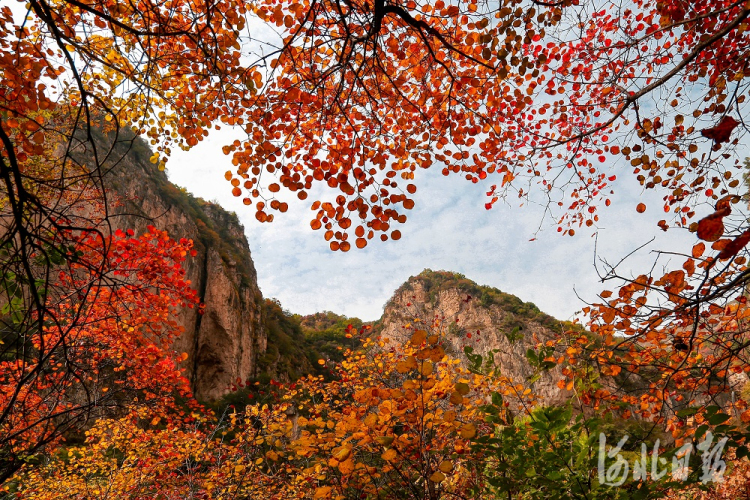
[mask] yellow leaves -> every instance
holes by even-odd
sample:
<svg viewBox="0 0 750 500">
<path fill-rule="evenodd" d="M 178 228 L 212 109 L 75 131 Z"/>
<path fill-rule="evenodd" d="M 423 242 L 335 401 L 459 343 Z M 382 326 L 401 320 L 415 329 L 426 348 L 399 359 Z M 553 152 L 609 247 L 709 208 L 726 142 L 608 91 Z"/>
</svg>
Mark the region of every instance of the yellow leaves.
<svg viewBox="0 0 750 500">
<path fill-rule="evenodd" d="M 437 483 L 444 481 L 445 477 L 445 475 L 440 471 L 435 471 L 429 478 L 430 481 Z"/>
<path fill-rule="evenodd" d="M 371 341 L 376 350 L 372 355 L 348 354 L 342 365 L 348 377 L 330 384 L 316 377 L 299 380 L 297 389 L 280 404 L 270 406 L 250 405 L 245 415 L 233 414 L 228 420 L 231 431 L 236 433 L 236 440 L 208 440 L 208 444 L 192 443 L 183 452 L 208 465 L 199 473 L 207 475 L 196 479 L 202 486 L 211 481 L 212 491 L 220 491 L 238 481 L 244 482 L 249 489 L 236 492 L 250 498 L 296 498 L 301 491 L 316 498 L 337 498 L 340 485 L 370 496 L 374 482 L 397 481 L 442 483 L 450 478 L 451 489 L 464 480 L 460 474 L 451 475 L 474 456 L 466 440 L 476 436 L 481 416 L 475 412 L 486 394 L 482 392 L 483 377 L 470 375 L 450 358 L 434 363 L 431 359 L 418 360 L 413 354 L 425 344 L 416 347 L 408 342 L 398 350 L 378 349 L 377 341 Z M 292 423 L 286 412 L 292 404 L 310 411 L 296 421 L 297 432 L 292 434 Z M 463 404 L 446 411 L 447 396 L 452 393 Z M 393 375 L 399 371 L 397 360 L 413 371 L 411 376 Z M 219 469 L 207 458 L 220 455 L 226 457 Z M 202 456 L 200 446 L 221 447 Z M 307 394 L 315 394 L 314 399 L 305 399 Z M 416 370 L 430 375 L 417 376 Z"/>
<path fill-rule="evenodd" d="M 432 374 L 434 370 L 434 366 L 432 362 L 426 360 L 422 362 L 422 363 L 419 370 L 421 375 L 424 377 L 428 377 Z"/>
<path fill-rule="evenodd" d="M 332 488 L 328 486 L 324 486 L 320 487 L 315 490 L 314 499 L 326 499 L 331 498 Z"/>
<path fill-rule="evenodd" d="M 364 418 L 363 422 L 366 426 L 371 428 L 377 425 L 378 423 L 378 417 L 375 413 L 370 413 Z"/>
<path fill-rule="evenodd" d="M 476 426 L 472 423 L 464 423 L 460 429 L 459 433 L 463 439 L 469 439 L 473 438 L 476 434 Z"/>
<path fill-rule="evenodd" d="M 338 461 L 340 462 L 344 461 L 351 455 L 352 449 L 350 446 L 341 446 L 341 447 L 334 449 L 332 456 Z"/>
<path fill-rule="evenodd" d="M 453 466 L 454 466 L 453 462 L 449 460 L 444 460 L 439 464 L 438 468 L 441 472 L 445 473 L 449 473 L 453 470 Z"/>
<path fill-rule="evenodd" d="M 395 437 L 391 436 L 380 436 L 375 439 L 380 445 L 387 447 L 390 446 L 393 442 Z"/>
</svg>

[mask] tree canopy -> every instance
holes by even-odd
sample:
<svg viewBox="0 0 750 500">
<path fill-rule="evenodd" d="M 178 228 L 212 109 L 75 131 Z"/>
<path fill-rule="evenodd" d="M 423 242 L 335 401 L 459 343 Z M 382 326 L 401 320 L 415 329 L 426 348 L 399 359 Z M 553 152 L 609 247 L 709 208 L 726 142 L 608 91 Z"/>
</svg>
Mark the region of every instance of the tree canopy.
<svg viewBox="0 0 750 500">
<path fill-rule="evenodd" d="M 312 229 L 323 229 L 332 249 L 363 247 L 374 237 L 399 239 L 396 223 L 405 222 L 422 169 L 433 167 L 476 183 L 489 178 L 487 207 L 512 194 L 522 198 L 537 190 L 549 200 L 549 213 L 565 232 L 596 224 L 626 159 L 644 188 L 665 190 L 664 209 L 672 223 L 685 226 L 699 205 L 738 191 L 741 151 L 737 152 L 745 102 L 744 70 L 747 10 L 743 2 L 636 2 L 631 5 L 567 1 L 441 2 L 264 1 L 251 4 L 223 0 L 204 5 L 188 1 L 127 3 L 62 1 L 28 2 L 29 21 L 17 25 L 8 6 L 4 10 L 3 50 L 5 147 L 9 152 L 34 151 L 46 132 L 61 133 L 36 113 L 64 105 L 76 120 L 91 121 L 93 105 L 110 119 L 146 134 L 158 150 L 152 161 L 164 164 L 173 146 L 190 147 L 224 124 L 242 129 L 243 138 L 223 147 L 237 169 L 226 173 L 235 196 L 242 196 L 262 223 L 287 210 L 286 190 L 304 200 L 313 184 L 323 183 L 333 190 L 328 200 L 313 200 Z M 255 36 L 260 23 L 277 28 L 279 40 Z"/>
</svg>

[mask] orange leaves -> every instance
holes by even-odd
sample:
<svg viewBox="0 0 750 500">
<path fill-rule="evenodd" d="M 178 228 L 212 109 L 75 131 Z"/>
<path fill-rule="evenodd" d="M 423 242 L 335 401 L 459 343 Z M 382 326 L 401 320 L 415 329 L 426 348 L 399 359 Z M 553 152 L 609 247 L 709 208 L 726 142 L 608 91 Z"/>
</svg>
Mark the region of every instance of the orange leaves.
<svg viewBox="0 0 750 500">
<path fill-rule="evenodd" d="M 684 263 L 683 264 L 683 268 L 687 273 L 690 278 L 694 273 L 695 271 L 695 262 L 693 259 L 689 259 Z"/>
<path fill-rule="evenodd" d="M 427 332 L 424 330 L 415 330 L 410 339 L 410 343 L 415 346 L 419 346 L 427 340 Z"/>
<path fill-rule="evenodd" d="M 431 476 L 430 474 L 429 480 L 436 483 L 439 483 L 445 480 L 445 474 L 444 474 L 440 471 L 435 471 Z"/>
<path fill-rule="evenodd" d="M 600 316 L 605 323 L 610 324 L 614 321 L 617 314 L 617 310 L 612 307 L 604 307 L 603 305 L 602 309 L 601 316 Z"/>
<path fill-rule="evenodd" d="M 107 239 L 88 232 L 58 232 L 54 237 L 65 242 L 74 258 L 67 261 L 67 255 L 58 263 L 50 266 L 51 277 L 46 286 L 51 295 L 45 302 L 46 314 L 55 320 L 26 337 L 30 348 L 36 349 L 40 364 L 24 362 L 22 370 L 42 370 L 50 373 L 44 381 L 33 378 L 16 386 L 26 375 L 4 361 L 0 363 L 0 405 L 6 410 L 0 422 L 0 445 L 17 453 L 24 452 L 23 445 L 35 449 L 37 440 L 54 443 L 60 438 L 58 424 L 66 431 L 78 424 L 69 420 L 67 415 L 79 415 L 85 412 L 96 418 L 105 407 L 157 408 L 156 412 L 142 415 L 143 421 L 155 426 L 163 419 L 173 420 L 177 414 L 175 396 L 190 399 L 190 387 L 177 365 L 187 359 L 187 354 L 174 354 L 172 343 L 182 331 L 172 319 L 182 308 L 193 308 L 199 305 L 197 294 L 191 289 L 182 265 L 186 257 L 194 252 L 192 241 L 184 239 L 176 243 L 163 232 L 149 226 L 143 235 L 134 238 L 132 231 L 117 231 Z M 18 394 L 13 406 L 7 407 L 2 394 Z M 96 402 L 69 396 L 87 391 Z M 3 436 L 15 434 L 20 437 L 15 444 L 5 442 Z M 37 425 L 51 418 L 56 424 Z"/>
<path fill-rule="evenodd" d="M 728 259 L 733 257 L 743 248 L 750 242 L 750 230 L 745 230 L 742 234 L 726 244 L 721 250 L 718 256 L 719 259 Z"/>
<path fill-rule="evenodd" d="M 701 240 L 712 242 L 717 240 L 724 234 L 725 226 L 724 228 L 723 218 L 731 213 L 729 206 L 725 206 L 716 210 L 714 213 L 700 220 L 697 226 L 697 235 Z"/>
<path fill-rule="evenodd" d="M 449 400 L 451 404 L 455 405 L 459 405 L 463 404 L 463 397 L 460 393 L 456 392 L 452 392 L 450 397 Z"/>
<path fill-rule="evenodd" d="M 76 450 L 76 461 L 59 461 L 23 485 L 25 494 L 41 486 L 52 492 L 59 477 L 74 478 L 83 493 L 91 490 L 90 475 L 108 478 L 108 492 L 124 499 L 134 486 L 152 495 L 189 489 L 200 497 L 216 491 L 231 491 L 244 498 L 318 498 L 376 496 L 386 484 L 390 491 L 407 491 L 415 485 L 430 485 L 442 497 L 465 497 L 479 485 L 480 477 L 471 472 L 484 457 L 470 442 L 487 426 L 478 407 L 485 404 L 494 380 L 466 373 L 453 359 L 429 364 L 434 368 L 429 378 L 404 376 L 393 370 L 393 360 L 412 357 L 417 348 L 410 343 L 385 350 L 367 340 L 363 351 L 348 353 L 335 380 L 327 382 L 315 377 L 304 378 L 288 388 L 277 405 L 249 405 L 244 412 L 229 414 L 227 424 L 233 440 L 214 439 L 212 426 L 190 424 L 185 430 L 171 426 L 170 430 L 143 429 L 131 419 L 94 429 L 91 444 Z M 446 392 L 463 393 L 462 402 L 448 407 Z M 114 446 L 121 452 L 121 466 L 107 455 Z M 196 459 L 205 465 L 199 468 L 185 466 Z M 437 335 L 428 331 L 419 346 Z M 305 410 L 302 415 L 290 411 L 291 406 Z M 140 475 L 129 474 L 137 465 Z"/>
<path fill-rule="evenodd" d="M 703 254 L 705 252 L 705 248 L 706 248 L 705 244 L 701 242 L 700 242 L 693 246 L 692 251 L 692 256 L 695 258 L 700 258 Z"/>
<path fill-rule="evenodd" d="M 460 429 L 460 435 L 465 439 L 470 439 L 476 436 L 477 430 L 476 426 L 472 423 L 469 422 L 462 425 Z"/>
<path fill-rule="evenodd" d="M 438 468 L 441 472 L 445 473 L 449 473 L 453 470 L 454 466 L 453 462 L 449 460 L 444 460 L 439 464 Z"/>
<path fill-rule="evenodd" d="M 312 498 L 317 499 L 327 499 L 331 498 L 332 491 L 333 491 L 331 487 L 329 486 L 322 486 L 315 489 L 314 497 Z"/>
<path fill-rule="evenodd" d="M 417 352 L 415 358 L 423 360 L 431 360 L 434 362 L 440 362 L 445 355 L 445 351 L 442 346 L 435 346 L 422 349 Z"/>
<path fill-rule="evenodd" d="M 429 357 L 440 341 L 438 336 L 424 329 L 418 329 L 408 343 L 392 350 L 378 349 L 368 354 L 350 353 L 341 368 L 342 379 L 327 385 L 319 379 L 302 379 L 294 395 L 288 395 L 318 418 L 299 419 L 300 437 L 288 443 L 277 442 L 275 446 L 292 448 L 305 460 L 298 460 L 291 456 L 286 463 L 286 474 L 277 484 L 292 485 L 298 480 L 305 484 L 312 478 L 319 487 L 319 495 L 332 495 L 336 492 L 354 491 L 358 494 L 375 492 L 377 485 L 372 479 L 384 480 L 395 486 L 409 485 L 419 481 L 446 482 L 453 491 L 463 491 L 472 481 L 459 473 L 463 461 L 475 459 L 466 442 L 478 433 L 481 417 L 474 409 L 480 400 L 468 397 L 472 388 L 456 369 L 455 364 L 444 359 L 434 362 Z M 275 433 L 274 429 L 288 428 L 283 411 L 273 412 L 263 433 Z M 447 391 L 457 393 L 461 399 L 450 412 L 445 410 Z M 312 400 L 299 400 L 309 394 L 321 394 Z M 455 455 L 455 450 L 461 450 L 461 455 L 454 459 L 443 458 Z"/>
<path fill-rule="evenodd" d="M 400 373 L 404 374 L 410 371 L 418 368 L 418 364 L 416 358 L 410 355 L 403 360 L 396 363 L 396 370 Z"/>
<path fill-rule="evenodd" d="M 657 286 L 664 286 L 665 291 L 669 294 L 670 300 L 674 300 L 676 296 L 680 294 L 684 290 L 687 285 L 685 281 L 685 272 L 682 270 L 677 270 L 667 273 L 653 284 Z"/>
</svg>

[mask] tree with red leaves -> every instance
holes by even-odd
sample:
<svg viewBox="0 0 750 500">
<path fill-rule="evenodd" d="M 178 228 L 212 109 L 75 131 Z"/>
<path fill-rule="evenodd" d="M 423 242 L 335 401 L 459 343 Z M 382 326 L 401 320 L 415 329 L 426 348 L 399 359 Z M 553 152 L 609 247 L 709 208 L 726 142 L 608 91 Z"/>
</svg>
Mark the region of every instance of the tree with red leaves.
<svg viewBox="0 0 750 500">
<path fill-rule="evenodd" d="M 0 278 L 5 297 L 0 324 L 0 477 L 0 483 L 7 479 L 30 457 L 101 416 L 114 416 L 135 408 L 143 408 L 162 418 L 176 414 L 175 397 L 190 398 L 190 387 L 177 365 L 184 357 L 171 349 L 172 340 L 183 331 L 173 316 L 179 307 L 197 307 L 197 293 L 191 289 L 181 265 L 188 253 L 194 252 L 190 240 L 176 242 L 151 226 L 147 232 L 139 237 L 117 231 L 112 237 L 102 238 L 93 233 L 65 234 L 56 237 L 68 245 L 68 254 L 53 256 L 51 266 L 42 254 L 32 255 L 30 261 L 39 263 L 35 270 L 48 276 L 40 275 L 37 283 L 42 295 L 44 310 L 34 309 L 28 286 L 7 268 Z"/>
</svg>

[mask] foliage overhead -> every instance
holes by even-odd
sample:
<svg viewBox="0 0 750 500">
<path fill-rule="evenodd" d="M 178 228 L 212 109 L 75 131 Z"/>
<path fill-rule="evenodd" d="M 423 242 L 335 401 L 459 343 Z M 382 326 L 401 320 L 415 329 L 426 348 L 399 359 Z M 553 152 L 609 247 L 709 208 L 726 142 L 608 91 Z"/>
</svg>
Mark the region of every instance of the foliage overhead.
<svg viewBox="0 0 750 500">
<path fill-rule="evenodd" d="M 254 3 L 224 0 L 205 5 L 188 0 L 126 4 L 104 0 L 34 0 L 28 3 L 29 21 L 20 25 L 6 5 L 2 16 L 3 128 L 3 141 L 10 164 L 37 150 L 45 137 L 63 141 L 69 134 L 37 114 L 63 105 L 75 120 L 91 123 L 95 107 L 109 120 L 136 128 L 158 147 L 152 161 L 163 164 L 174 145 L 191 148 L 222 123 L 243 130 L 242 138 L 223 148 L 237 168 L 225 175 L 262 223 L 289 209 L 281 188 L 304 200 L 315 183 L 327 185 L 336 196 L 313 202 L 313 229 L 323 229 L 334 251 L 365 246 L 373 237 L 400 239 L 395 224 L 405 222 L 420 170 L 432 167 L 478 182 L 495 175 L 488 207 L 512 192 L 523 198 L 537 188 L 562 231 L 573 233 L 573 226 L 597 224 L 601 204 L 609 204 L 615 177 L 612 166 L 628 160 L 644 188 L 665 189 L 664 208 L 677 225 L 687 225 L 698 204 L 720 198 L 738 185 L 736 147 L 744 127 L 746 23 L 749 12 L 744 2 L 726 0 L 638 2 L 628 5 L 563 0 L 551 3 L 530 0 L 430 2 L 264 0 Z M 263 23 L 278 30 L 279 40 L 256 38 L 254 28 Z"/>
</svg>

